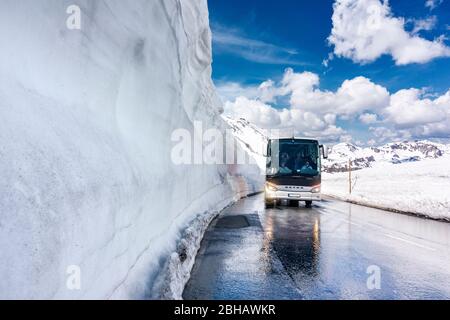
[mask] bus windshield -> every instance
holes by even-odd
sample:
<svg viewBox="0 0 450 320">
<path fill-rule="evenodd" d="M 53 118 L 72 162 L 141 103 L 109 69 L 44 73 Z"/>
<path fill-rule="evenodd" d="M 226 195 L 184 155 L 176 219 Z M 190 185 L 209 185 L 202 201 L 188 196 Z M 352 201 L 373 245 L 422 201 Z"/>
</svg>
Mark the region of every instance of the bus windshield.
<svg viewBox="0 0 450 320">
<path fill-rule="evenodd" d="M 267 175 L 280 175 L 303 176 L 316 176 L 320 174 L 320 159 L 319 146 L 317 141 L 311 140 L 287 139 L 281 139 L 279 140 L 271 140 L 269 146 L 269 156 L 267 164 Z"/>
</svg>

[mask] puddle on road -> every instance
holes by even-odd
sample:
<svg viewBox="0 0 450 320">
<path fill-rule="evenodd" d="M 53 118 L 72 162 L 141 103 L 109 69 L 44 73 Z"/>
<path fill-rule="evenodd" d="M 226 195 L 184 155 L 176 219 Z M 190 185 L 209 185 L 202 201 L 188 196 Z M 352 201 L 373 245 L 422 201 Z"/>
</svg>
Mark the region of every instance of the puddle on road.
<svg viewBox="0 0 450 320">
<path fill-rule="evenodd" d="M 219 219 L 214 227 L 218 228 L 235 229 L 241 228 L 245 228 L 250 226 L 250 224 L 246 216 L 242 215 L 233 215 L 231 216 L 225 216 Z"/>
</svg>

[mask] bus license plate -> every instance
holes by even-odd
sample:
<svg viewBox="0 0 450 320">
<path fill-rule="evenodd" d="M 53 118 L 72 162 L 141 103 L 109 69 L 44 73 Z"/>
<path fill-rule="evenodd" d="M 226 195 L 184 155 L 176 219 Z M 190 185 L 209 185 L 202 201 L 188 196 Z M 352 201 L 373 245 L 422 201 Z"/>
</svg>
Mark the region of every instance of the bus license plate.
<svg viewBox="0 0 450 320">
<path fill-rule="evenodd" d="M 301 195 L 297 194 L 288 194 L 288 197 L 293 198 L 301 198 Z"/>
</svg>

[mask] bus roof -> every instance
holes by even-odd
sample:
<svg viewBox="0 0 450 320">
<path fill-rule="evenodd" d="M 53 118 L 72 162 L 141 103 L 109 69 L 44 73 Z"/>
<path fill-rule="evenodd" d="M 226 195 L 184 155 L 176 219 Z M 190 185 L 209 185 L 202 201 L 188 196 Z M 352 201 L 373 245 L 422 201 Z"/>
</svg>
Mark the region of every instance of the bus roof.
<svg viewBox="0 0 450 320">
<path fill-rule="evenodd" d="M 292 140 L 307 141 L 318 142 L 318 139 L 303 137 L 294 137 L 290 136 L 292 137 L 285 137 L 269 138 L 269 140 Z"/>
</svg>

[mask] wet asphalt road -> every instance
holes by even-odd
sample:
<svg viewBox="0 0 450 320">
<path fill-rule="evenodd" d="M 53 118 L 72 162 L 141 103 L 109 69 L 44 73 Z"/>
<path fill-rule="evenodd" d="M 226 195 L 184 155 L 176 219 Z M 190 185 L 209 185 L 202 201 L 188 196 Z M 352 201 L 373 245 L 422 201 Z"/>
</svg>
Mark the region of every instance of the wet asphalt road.
<svg viewBox="0 0 450 320">
<path fill-rule="evenodd" d="M 241 201 L 221 214 L 210 226 L 206 233 L 189 281 L 182 296 L 186 299 L 450 299 L 450 223 L 440 222 L 368 208 L 333 200 L 322 201 L 314 204 L 312 209 L 281 206 L 276 208 L 264 209 L 262 194 Z M 379 289 L 372 287 L 379 284 Z"/>
</svg>

